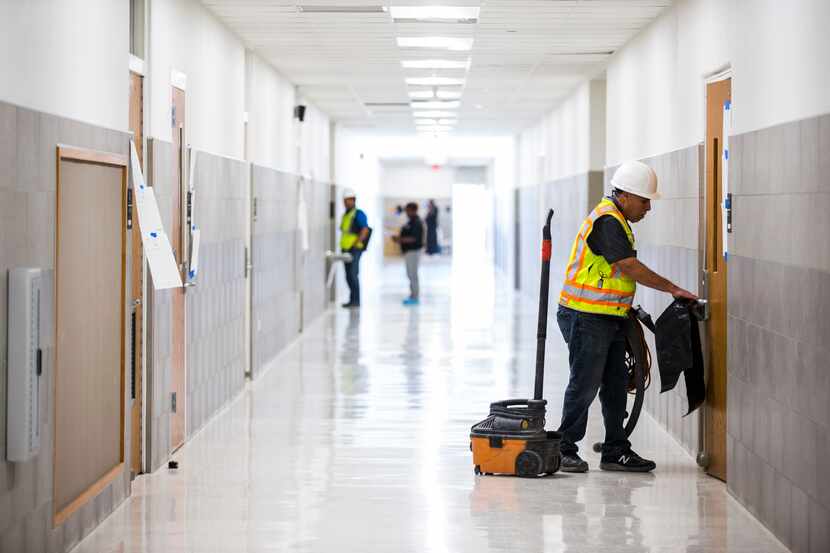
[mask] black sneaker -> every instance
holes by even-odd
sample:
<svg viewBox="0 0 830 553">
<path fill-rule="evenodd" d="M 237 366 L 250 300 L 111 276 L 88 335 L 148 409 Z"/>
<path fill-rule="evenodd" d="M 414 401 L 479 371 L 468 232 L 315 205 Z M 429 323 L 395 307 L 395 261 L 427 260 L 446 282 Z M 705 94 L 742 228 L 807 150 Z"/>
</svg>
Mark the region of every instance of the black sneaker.
<svg viewBox="0 0 830 553">
<path fill-rule="evenodd" d="M 575 453 L 563 453 L 561 456 L 561 462 L 560 469 L 562 472 L 579 473 L 584 473 L 588 471 L 589 467 L 587 462 L 580 458 L 578 454 L 574 452 Z"/>
<path fill-rule="evenodd" d="M 640 472 L 649 472 L 655 469 L 656 465 L 653 461 L 642 458 L 631 449 L 618 455 L 612 456 L 603 455 L 601 459 L 600 468 L 607 471 Z"/>
</svg>

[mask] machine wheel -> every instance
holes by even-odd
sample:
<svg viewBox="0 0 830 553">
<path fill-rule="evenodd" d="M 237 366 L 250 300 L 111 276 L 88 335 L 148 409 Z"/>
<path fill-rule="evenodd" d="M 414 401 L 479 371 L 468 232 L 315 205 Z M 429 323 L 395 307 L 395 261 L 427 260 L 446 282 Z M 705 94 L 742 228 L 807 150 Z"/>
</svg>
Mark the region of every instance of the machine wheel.
<svg viewBox="0 0 830 553">
<path fill-rule="evenodd" d="M 543 461 L 540 455 L 534 451 L 525 450 L 516 457 L 516 475 L 523 477 L 535 477 L 543 472 Z"/>
<path fill-rule="evenodd" d="M 561 455 L 557 455 L 553 461 L 553 465 L 550 470 L 545 474 L 549 475 L 552 475 L 558 471 L 560 467 L 561 463 Z"/>
<path fill-rule="evenodd" d="M 594 452 L 599 453 L 603 452 L 602 451 L 603 443 L 601 442 L 595 442 L 592 447 Z"/>
<path fill-rule="evenodd" d="M 474 469 L 474 473 L 477 475 L 481 475 L 482 473 L 480 465 L 475 465 Z"/>
</svg>

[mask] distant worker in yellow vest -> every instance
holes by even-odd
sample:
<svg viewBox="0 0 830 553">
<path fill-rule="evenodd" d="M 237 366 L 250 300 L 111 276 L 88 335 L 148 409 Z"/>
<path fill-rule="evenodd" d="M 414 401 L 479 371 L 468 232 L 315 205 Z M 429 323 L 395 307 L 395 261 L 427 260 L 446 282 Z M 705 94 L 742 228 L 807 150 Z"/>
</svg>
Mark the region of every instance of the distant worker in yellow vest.
<svg viewBox="0 0 830 553">
<path fill-rule="evenodd" d="M 341 252 L 351 253 L 352 261 L 345 264 L 346 281 L 350 291 L 349 301 L 342 306 L 346 308 L 356 308 L 360 306 L 359 262 L 369 235 L 368 221 L 365 213 L 356 207 L 356 192 L 348 187 L 343 194 L 343 201 L 345 210 L 340 227 L 341 233 L 340 244 Z"/>
<path fill-rule="evenodd" d="M 654 272 L 637 259 L 634 236 L 630 224 L 642 220 L 651 208 L 650 201 L 659 199 L 656 174 L 649 166 L 637 161 L 622 163 L 613 176 L 611 195 L 602 199 L 582 224 L 574 241 L 567 267 L 557 315 L 558 323 L 569 349 L 570 379 L 564 395 L 562 420 L 559 430 L 562 434 L 562 470 L 566 472 L 586 472 L 589 466 L 578 454 L 577 444 L 585 435 L 589 408 L 599 391 L 606 434 L 603 444 L 600 469 L 613 471 L 648 472 L 655 468 L 655 463 L 639 456 L 632 449 L 624 430 L 627 395 L 626 345 L 623 325 L 633 302 L 637 283 L 683 298 L 696 299 L 695 295 Z"/>
</svg>

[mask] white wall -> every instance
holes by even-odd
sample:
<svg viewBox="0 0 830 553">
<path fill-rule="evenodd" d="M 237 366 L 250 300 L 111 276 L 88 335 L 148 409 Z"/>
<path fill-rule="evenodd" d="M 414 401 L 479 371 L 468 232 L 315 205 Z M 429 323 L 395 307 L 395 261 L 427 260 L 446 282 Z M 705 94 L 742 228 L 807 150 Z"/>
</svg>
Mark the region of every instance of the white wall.
<svg viewBox="0 0 830 553">
<path fill-rule="evenodd" d="M 730 63 L 733 73 L 733 133 L 739 134 L 781 123 L 830 112 L 830 73 L 827 69 L 827 54 L 830 50 L 830 35 L 825 28 L 830 16 L 830 3 L 825 0 L 795 0 L 788 2 L 769 0 L 684 0 L 667 12 L 614 56 L 607 70 L 608 95 L 607 165 L 615 165 L 627 159 L 646 157 L 687 147 L 702 140 L 704 133 L 704 75 Z"/>
<path fill-rule="evenodd" d="M 96 0 L 40 0 L 36 1 L 0 0 L 0 100 L 26 107 L 118 130 L 126 130 L 128 126 L 128 93 L 129 7 L 128 1 Z"/>
<path fill-rule="evenodd" d="M 380 192 L 383 197 L 420 199 L 439 198 L 450 198 L 452 194 L 452 186 L 454 182 L 455 168 L 451 166 L 442 166 L 437 170 L 420 160 L 406 162 L 394 161 L 385 161 L 381 163 Z"/>
<path fill-rule="evenodd" d="M 295 87 L 269 64 L 252 52 L 247 52 L 246 108 L 248 113 L 247 136 L 247 157 L 249 161 L 264 166 L 287 172 L 296 172 L 297 160 L 296 141 L 293 114 L 295 103 Z"/>
<path fill-rule="evenodd" d="M 149 135 L 168 141 L 172 139 L 171 116 L 171 70 L 175 69 L 187 74 L 186 107 L 186 133 L 188 143 L 197 149 L 228 157 L 240 158 L 244 157 L 245 65 L 245 50 L 242 41 L 225 27 L 196 0 L 150 0 L 150 45 L 148 58 L 150 73 L 150 124 Z"/>
<path fill-rule="evenodd" d="M 300 126 L 300 145 L 301 151 L 299 173 L 319 181 L 330 182 L 332 178 L 331 172 L 330 145 L 331 141 L 330 132 L 331 125 L 328 116 L 318 109 L 307 100 L 301 97 L 299 102 L 307 106 L 304 121 Z"/>
<path fill-rule="evenodd" d="M 543 116 L 537 124 L 520 133 L 518 160 L 519 186 L 532 186 L 566 177 L 604 168 L 605 152 L 605 80 L 586 81 L 579 86 L 557 107 Z"/>
<path fill-rule="evenodd" d="M 335 133 L 335 167 L 334 182 L 340 187 L 346 187 L 353 188 L 357 193 L 358 204 L 364 210 L 371 221 L 381 221 L 383 214 L 380 197 L 380 161 L 371 138 L 352 130 L 337 126 Z"/>
<path fill-rule="evenodd" d="M 590 151 L 589 158 L 589 169 L 592 171 L 603 171 L 605 167 L 606 153 L 606 103 L 607 83 L 605 79 L 590 81 L 590 126 L 589 147 Z"/>
</svg>

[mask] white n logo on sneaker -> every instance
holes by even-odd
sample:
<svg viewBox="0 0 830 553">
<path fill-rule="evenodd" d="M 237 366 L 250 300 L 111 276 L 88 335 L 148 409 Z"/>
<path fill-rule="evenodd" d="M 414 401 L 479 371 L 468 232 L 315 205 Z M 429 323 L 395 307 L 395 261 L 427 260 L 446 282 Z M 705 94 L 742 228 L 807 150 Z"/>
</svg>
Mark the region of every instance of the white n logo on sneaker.
<svg viewBox="0 0 830 553">
<path fill-rule="evenodd" d="M 621 456 L 619 459 L 620 464 L 622 464 L 624 465 L 628 463 L 631 457 L 630 456 L 622 455 Z"/>
</svg>

